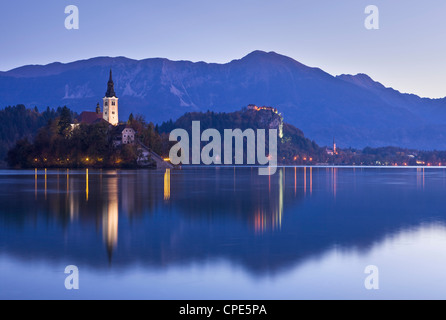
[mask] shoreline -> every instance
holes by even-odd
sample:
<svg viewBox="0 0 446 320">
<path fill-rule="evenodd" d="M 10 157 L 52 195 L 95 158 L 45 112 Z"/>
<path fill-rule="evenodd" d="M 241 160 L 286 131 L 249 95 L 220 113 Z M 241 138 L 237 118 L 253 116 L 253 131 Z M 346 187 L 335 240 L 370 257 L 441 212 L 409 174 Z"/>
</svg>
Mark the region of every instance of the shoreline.
<svg viewBox="0 0 446 320">
<path fill-rule="evenodd" d="M 297 166 L 289 165 L 272 166 L 279 169 L 282 168 L 326 168 L 349 169 L 446 169 L 446 166 L 387 166 L 347 165 L 295 165 Z M 45 170 L 72 170 L 76 171 L 81 170 L 120 170 L 124 171 L 139 170 L 164 170 L 167 168 L 145 167 L 40 167 L 20 168 L 0 167 L 0 171 L 14 171 Z M 255 168 L 269 168 L 265 166 L 245 165 L 204 165 L 184 165 L 180 167 L 175 167 L 170 170 L 197 169 L 209 169 L 211 168 L 216 169 Z"/>
</svg>

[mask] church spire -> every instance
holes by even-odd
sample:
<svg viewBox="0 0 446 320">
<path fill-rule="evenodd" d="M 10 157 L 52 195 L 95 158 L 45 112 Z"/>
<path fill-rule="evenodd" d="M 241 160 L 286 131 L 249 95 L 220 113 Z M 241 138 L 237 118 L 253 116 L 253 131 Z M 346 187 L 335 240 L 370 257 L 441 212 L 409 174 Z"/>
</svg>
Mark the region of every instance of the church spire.
<svg viewBox="0 0 446 320">
<path fill-rule="evenodd" d="M 110 76 L 109 78 L 107 91 L 105 96 L 108 97 L 116 97 L 116 95 L 114 89 L 114 83 L 112 77 L 112 71 L 110 68 Z"/>
</svg>

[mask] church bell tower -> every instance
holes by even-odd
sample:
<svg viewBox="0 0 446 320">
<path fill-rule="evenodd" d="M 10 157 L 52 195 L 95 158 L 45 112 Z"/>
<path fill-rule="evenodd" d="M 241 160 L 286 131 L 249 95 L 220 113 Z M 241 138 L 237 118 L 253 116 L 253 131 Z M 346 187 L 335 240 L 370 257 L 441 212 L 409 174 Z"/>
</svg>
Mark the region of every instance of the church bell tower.
<svg viewBox="0 0 446 320">
<path fill-rule="evenodd" d="M 115 126 L 119 124 L 118 111 L 118 99 L 116 96 L 114 89 L 114 83 L 112 79 L 112 70 L 110 70 L 110 76 L 109 78 L 107 91 L 104 98 L 103 99 L 103 119 L 109 122 L 110 124 Z"/>
</svg>

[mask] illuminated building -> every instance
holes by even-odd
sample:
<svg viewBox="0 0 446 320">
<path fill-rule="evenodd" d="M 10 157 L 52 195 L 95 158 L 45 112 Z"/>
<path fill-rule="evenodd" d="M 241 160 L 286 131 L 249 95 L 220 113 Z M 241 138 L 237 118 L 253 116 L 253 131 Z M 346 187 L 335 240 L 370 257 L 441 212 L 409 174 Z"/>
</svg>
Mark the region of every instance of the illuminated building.
<svg viewBox="0 0 446 320">
<path fill-rule="evenodd" d="M 279 116 L 279 119 L 274 119 L 270 124 L 270 128 L 273 129 L 277 128 L 278 130 L 278 137 L 282 139 L 284 135 L 283 132 L 283 118 L 281 114 L 279 113 L 277 108 L 270 107 L 266 106 L 259 107 L 253 104 L 249 104 L 247 108 L 248 110 L 259 111 L 269 111 Z"/>
<path fill-rule="evenodd" d="M 110 69 L 110 76 L 109 78 L 107 91 L 104 98 L 103 99 L 103 119 L 110 123 L 110 124 L 115 126 L 118 125 L 119 121 L 118 114 L 118 99 L 114 90 L 114 83 L 112 77 L 112 72 Z"/>
<path fill-rule="evenodd" d="M 103 109 L 102 114 L 99 103 L 97 104 L 95 112 L 89 111 L 85 111 L 81 113 L 77 119 L 77 123 L 71 125 L 73 129 L 79 126 L 80 123 L 87 124 L 92 124 L 99 123 L 105 121 L 114 126 L 116 126 L 119 124 L 118 109 L 118 99 L 114 90 L 114 83 L 112 77 L 112 72 L 110 69 L 110 75 L 107 87 L 107 91 L 103 100 Z"/>
<path fill-rule="evenodd" d="M 263 110 L 270 111 L 276 114 L 279 114 L 277 108 L 269 107 L 265 106 L 259 107 L 253 104 L 251 104 L 247 106 L 248 110 L 260 111 Z"/>
</svg>

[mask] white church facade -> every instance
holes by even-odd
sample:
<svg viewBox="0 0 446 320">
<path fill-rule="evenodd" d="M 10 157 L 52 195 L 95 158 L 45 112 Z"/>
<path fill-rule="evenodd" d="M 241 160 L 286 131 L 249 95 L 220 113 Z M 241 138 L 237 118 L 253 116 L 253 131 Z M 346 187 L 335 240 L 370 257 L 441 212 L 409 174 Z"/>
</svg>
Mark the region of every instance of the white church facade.
<svg viewBox="0 0 446 320">
<path fill-rule="evenodd" d="M 102 118 L 106 121 L 110 123 L 111 125 L 115 126 L 119 124 L 118 105 L 118 99 L 114 90 L 114 83 L 112 77 L 112 70 L 110 70 L 110 74 L 107 91 L 103 100 L 103 114 Z"/>
<path fill-rule="evenodd" d="M 72 124 L 73 128 L 77 126 L 81 123 L 88 124 L 93 124 L 101 122 L 106 122 L 111 125 L 111 130 L 113 137 L 113 143 L 115 146 L 125 144 L 134 144 L 136 140 L 136 131 L 128 125 L 119 123 L 119 113 L 118 98 L 114 89 L 114 84 L 112 76 L 112 71 L 111 69 L 107 86 L 107 90 L 103 99 L 103 103 L 102 114 L 99 104 L 97 106 L 95 112 L 83 111 L 77 119 L 78 124 Z"/>
</svg>

